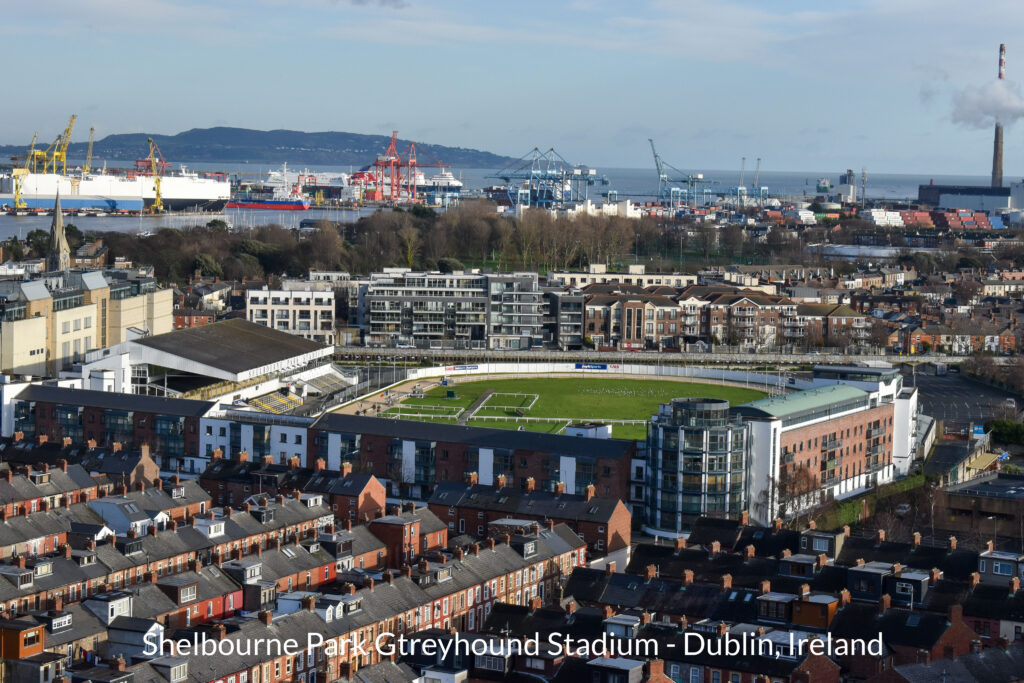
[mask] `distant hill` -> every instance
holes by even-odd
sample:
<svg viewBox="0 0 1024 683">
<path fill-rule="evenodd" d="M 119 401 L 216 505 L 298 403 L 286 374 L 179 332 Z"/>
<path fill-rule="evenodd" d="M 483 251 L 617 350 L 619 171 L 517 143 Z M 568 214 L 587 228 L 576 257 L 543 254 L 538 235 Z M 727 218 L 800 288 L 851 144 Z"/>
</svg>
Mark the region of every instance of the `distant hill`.
<svg viewBox="0 0 1024 683">
<path fill-rule="evenodd" d="M 204 129 L 193 129 L 171 136 L 140 133 L 110 135 L 94 142 L 94 158 L 116 163 L 131 162 L 148 154 L 147 138 L 153 137 L 165 159 L 171 162 L 238 163 L 327 165 L 360 167 L 372 163 L 377 155 L 384 152 L 390 141 L 390 136 L 369 135 L 341 132 L 322 132 L 310 133 L 288 130 L 262 131 L 242 128 L 216 127 Z M 428 156 L 457 168 L 503 168 L 515 159 L 479 150 L 415 142 L 420 163 L 431 161 Z M 12 154 L 24 154 L 27 146 L 0 146 L 1 163 L 5 163 Z M 74 143 L 69 146 L 68 158 L 84 159 L 88 143 Z M 403 151 L 410 141 L 399 139 L 399 152 Z"/>
</svg>

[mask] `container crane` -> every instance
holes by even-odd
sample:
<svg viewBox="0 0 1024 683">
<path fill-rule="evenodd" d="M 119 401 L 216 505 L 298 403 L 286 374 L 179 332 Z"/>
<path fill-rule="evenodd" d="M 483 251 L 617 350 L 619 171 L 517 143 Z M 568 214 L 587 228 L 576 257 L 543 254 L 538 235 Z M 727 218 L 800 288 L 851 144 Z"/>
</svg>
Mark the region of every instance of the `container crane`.
<svg viewBox="0 0 1024 683">
<path fill-rule="evenodd" d="M 706 181 L 702 173 L 691 174 L 685 173 L 665 162 L 657 152 L 653 140 L 649 138 L 650 147 L 653 154 L 658 175 L 658 195 L 659 201 L 667 205 L 690 201 L 696 204 L 698 193 L 704 194 L 704 202 L 706 203 L 709 191 L 707 187 L 713 183 Z M 672 187 L 672 183 L 682 183 L 686 185 L 686 189 Z M 670 171 L 676 175 L 670 175 Z"/>
<path fill-rule="evenodd" d="M 608 185 L 609 181 L 606 176 L 598 175 L 596 170 L 581 164 L 573 165 L 552 148 L 543 153 L 536 146 L 531 152 L 489 177 L 503 180 L 508 186 L 507 191 L 511 205 L 534 206 L 547 208 L 567 202 L 580 201 L 588 198 L 590 186 L 595 184 Z"/>
<path fill-rule="evenodd" d="M 159 155 L 161 163 L 163 159 L 156 144 L 152 138 L 148 138 L 150 167 L 154 181 L 155 198 L 150 207 L 150 213 L 157 213 L 163 212 L 162 194 L 161 192 L 162 168 L 158 163 L 157 158 Z"/>
<path fill-rule="evenodd" d="M 84 174 L 88 174 L 91 170 L 93 151 L 94 133 L 95 129 L 94 127 L 90 127 L 89 137 L 85 164 L 82 170 Z"/>
</svg>

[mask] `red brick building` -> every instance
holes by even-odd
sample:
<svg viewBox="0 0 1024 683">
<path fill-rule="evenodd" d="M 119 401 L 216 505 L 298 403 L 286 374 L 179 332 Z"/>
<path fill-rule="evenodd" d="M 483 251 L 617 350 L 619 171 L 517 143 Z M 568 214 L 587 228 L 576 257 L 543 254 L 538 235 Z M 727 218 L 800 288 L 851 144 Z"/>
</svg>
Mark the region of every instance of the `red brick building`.
<svg viewBox="0 0 1024 683">
<path fill-rule="evenodd" d="M 210 311 L 187 309 L 175 309 L 173 325 L 174 329 L 179 329 L 195 327 L 211 324 L 215 322 L 215 314 Z"/>
<path fill-rule="evenodd" d="M 418 557 L 432 551 L 446 549 L 448 541 L 448 527 L 426 508 L 415 508 L 413 503 L 408 503 L 405 510 L 394 509 L 392 513 L 373 520 L 369 523 L 369 530 L 384 543 L 389 567 L 398 568 L 405 564 L 415 563 Z"/>
<path fill-rule="evenodd" d="M 591 485 L 583 495 L 564 494 L 564 485 L 557 486 L 554 492 L 537 491 L 532 488 L 533 481 L 528 480 L 526 489 L 478 485 L 475 473 L 470 473 L 467 484 L 451 483 L 438 485 L 427 506 L 442 522 L 446 522 L 450 535 L 467 533 L 480 537 L 486 535 L 488 524 L 496 520 L 510 518 L 540 522 L 552 521 L 566 524 L 586 542 L 589 554 L 602 554 L 630 547 L 632 516 L 627 507 L 620 499 L 596 496 Z"/>
</svg>

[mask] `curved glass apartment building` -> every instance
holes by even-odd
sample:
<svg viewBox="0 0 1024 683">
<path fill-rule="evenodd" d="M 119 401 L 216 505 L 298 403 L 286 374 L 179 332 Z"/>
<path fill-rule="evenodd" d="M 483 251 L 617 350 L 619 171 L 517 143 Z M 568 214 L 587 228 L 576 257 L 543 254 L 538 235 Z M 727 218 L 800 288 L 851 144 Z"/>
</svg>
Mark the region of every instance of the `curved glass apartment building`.
<svg viewBox="0 0 1024 683">
<path fill-rule="evenodd" d="M 682 534 L 698 516 L 738 517 L 747 507 L 747 448 L 748 426 L 730 414 L 729 402 L 721 399 L 703 398 L 678 398 L 660 406 L 659 412 L 648 424 L 646 473 L 649 495 L 647 501 L 647 527 L 651 533 L 662 535 Z"/>
</svg>

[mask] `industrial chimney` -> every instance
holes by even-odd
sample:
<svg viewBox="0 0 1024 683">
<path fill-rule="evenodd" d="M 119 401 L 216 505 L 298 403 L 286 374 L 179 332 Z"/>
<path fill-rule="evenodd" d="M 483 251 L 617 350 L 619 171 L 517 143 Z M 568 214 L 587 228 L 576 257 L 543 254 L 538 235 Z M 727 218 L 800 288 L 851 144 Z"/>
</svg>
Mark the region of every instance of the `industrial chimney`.
<svg viewBox="0 0 1024 683">
<path fill-rule="evenodd" d="M 997 121 L 995 125 L 992 176 L 991 183 L 992 187 L 1001 187 L 1003 183 L 1003 122 Z M 998 77 L 1001 80 L 1005 79 L 1005 44 L 1000 44 L 999 54 Z"/>
</svg>

